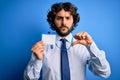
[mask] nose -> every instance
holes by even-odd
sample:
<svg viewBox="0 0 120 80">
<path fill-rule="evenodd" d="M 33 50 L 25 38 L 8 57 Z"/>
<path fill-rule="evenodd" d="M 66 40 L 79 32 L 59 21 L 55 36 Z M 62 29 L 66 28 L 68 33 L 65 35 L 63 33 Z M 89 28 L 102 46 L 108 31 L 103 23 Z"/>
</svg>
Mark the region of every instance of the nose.
<svg viewBox="0 0 120 80">
<path fill-rule="evenodd" d="M 66 21 L 63 17 L 62 24 L 62 25 L 66 25 Z"/>
</svg>

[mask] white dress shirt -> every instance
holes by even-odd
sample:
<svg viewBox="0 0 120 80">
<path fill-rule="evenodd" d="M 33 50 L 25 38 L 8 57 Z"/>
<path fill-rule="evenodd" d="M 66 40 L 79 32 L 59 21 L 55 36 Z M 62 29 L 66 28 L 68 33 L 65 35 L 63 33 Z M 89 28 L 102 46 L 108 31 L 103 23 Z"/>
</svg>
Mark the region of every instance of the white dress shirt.
<svg viewBox="0 0 120 80">
<path fill-rule="evenodd" d="M 71 46 L 71 43 L 75 41 L 75 40 L 72 35 L 73 34 L 70 34 L 66 37 L 65 37 L 67 40 L 66 46 L 68 50 L 67 49 L 68 54 L 69 64 L 70 70 L 71 80 L 86 80 L 86 64 L 88 64 L 89 68 L 94 74 L 105 78 L 109 77 L 110 73 L 111 73 L 110 68 L 110 66 L 107 60 L 106 59 L 104 51 L 98 49 L 95 43 L 94 42 L 90 45 L 89 46 L 85 46 L 81 44 L 76 44 L 78 45 Z M 38 80 L 40 77 L 40 72 L 42 68 L 42 80 L 61 80 L 60 56 L 60 52 L 61 40 L 60 42 L 61 37 L 58 35 L 56 35 L 56 40 L 55 45 L 45 45 L 44 57 L 43 60 L 38 60 L 33 53 L 32 55 L 28 65 L 25 70 L 24 73 L 24 80 Z"/>
</svg>

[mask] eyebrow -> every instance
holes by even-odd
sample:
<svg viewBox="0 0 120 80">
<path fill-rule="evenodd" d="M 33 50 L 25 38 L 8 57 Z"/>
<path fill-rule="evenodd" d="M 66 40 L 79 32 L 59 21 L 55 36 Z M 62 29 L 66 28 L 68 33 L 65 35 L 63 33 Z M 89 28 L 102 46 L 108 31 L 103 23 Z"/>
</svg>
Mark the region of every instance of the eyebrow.
<svg viewBox="0 0 120 80">
<path fill-rule="evenodd" d="M 62 16 L 56 15 L 56 17 L 71 17 L 71 15 L 69 16 Z"/>
</svg>

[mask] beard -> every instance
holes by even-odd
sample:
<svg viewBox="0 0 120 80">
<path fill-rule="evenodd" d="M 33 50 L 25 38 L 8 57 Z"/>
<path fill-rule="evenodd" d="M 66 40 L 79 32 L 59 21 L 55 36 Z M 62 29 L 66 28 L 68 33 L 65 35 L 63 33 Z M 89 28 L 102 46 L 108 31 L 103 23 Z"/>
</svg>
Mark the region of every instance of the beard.
<svg viewBox="0 0 120 80">
<path fill-rule="evenodd" d="M 55 29 L 58 35 L 62 37 L 65 37 L 66 36 L 73 31 L 73 26 L 70 28 L 66 26 L 63 25 L 59 27 L 55 27 Z M 66 28 L 68 30 L 66 32 L 62 32 L 62 28 Z"/>
</svg>

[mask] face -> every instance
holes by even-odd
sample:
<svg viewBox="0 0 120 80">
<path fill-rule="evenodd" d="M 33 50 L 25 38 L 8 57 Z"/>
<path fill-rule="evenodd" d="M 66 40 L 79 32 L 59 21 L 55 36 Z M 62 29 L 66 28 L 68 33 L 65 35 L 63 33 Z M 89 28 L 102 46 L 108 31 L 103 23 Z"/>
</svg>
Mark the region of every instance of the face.
<svg viewBox="0 0 120 80">
<path fill-rule="evenodd" d="M 55 22 L 54 20 L 56 27 L 56 31 L 58 34 L 59 35 L 63 37 L 67 36 L 72 30 L 73 28 L 73 17 L 69 11 L 66 11 L 63 9 L 57 13 L 55 17 Z"/>
</svg>

